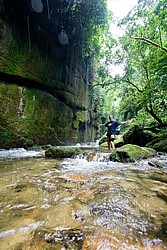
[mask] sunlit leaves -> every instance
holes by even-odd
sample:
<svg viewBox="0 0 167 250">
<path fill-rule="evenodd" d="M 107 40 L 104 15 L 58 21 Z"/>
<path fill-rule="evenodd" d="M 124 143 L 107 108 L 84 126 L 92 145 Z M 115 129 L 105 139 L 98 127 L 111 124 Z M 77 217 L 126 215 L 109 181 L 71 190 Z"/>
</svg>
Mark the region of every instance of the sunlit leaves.
<svg viewBox="0 0 167 250">
<path fill-rule="evenodd" d="M 167 72 L 167 31 L 166 27 L 167 23 L 163 21 L 167 19 L 167 4 L 165 0 L 160 0 L 155 2 L 153 1 L 143 9 L 143 2 L 141 1 L 137 8 L 133 11 L 119 23 L 126 27 L 126 34 L 119 40 L 122 47 L 123 60 L 125 67 L 125 75 L 120 78 L 119 82 L 121 82 L 121 88 L 126 88 L 126 92 L 122 97 L 122 102 L 120 108 L 125 112 L 130 112 L 131 106 L 136 111 L 136 115 L 145 113 L 144 109 L 158 122 L 165 122 L 165 112 L 167 100 L 167 88 L 166 90 L 167 78 L 166 76 Z M 132 92 L 132 87 L 133 89 L 133 95 Z M 115 81 L 118 81 L 116 78 Z M 117 85 L 118 89 L 119 85 Z"/>
<path fill-rule="evenodd" d="M 165 93 L 163 89 L 163 86 L 158 84 L 160 78 L 162 77 L 167 60 L 167 56 L 161 48 L 166 42 L 165 40 L 166 32 L 164 28 L 162 17 L 162 10 L 165 8 L 159 8 L 160 4 L 165 3 L 164 1 L 159 1 L 159 4 L 154 6 L 152 10 L 147 10 L 143 11 L 142 19 L 143 21 L 142 25 L 137 26 L 133 23 L 133 28 L 138 37 L 141 33 L 141 38 L 145 37 L 146 39 L 142 41 L 141 39 L 131 43 L 130 44 L 134 43 L 136 49 L 130 47 L 130 51 L 134 52 L 133 58 L 138 61 L 139 61 L 138 65 L 133 63 L 132 67 L 134 68 L 134 64 L 138 74 L 136 76 L 137 79 L 141 79 L 141 75 L 143 76 L 144 88 L 142 93 L 138 98 L 139 102 L 141 103 L 143 107 L 147 107 L 150 112 L 154 118 L 158 116 L 164 118 L 164 111 Z M 137 84 L 136 80 L 133 77 L 133 81 Z M 157 11 L 156 7 L 157 5 L 160 11 Z M 141 11 L 140 13 L 140 19 L 141 17 Z"/>
</svg>

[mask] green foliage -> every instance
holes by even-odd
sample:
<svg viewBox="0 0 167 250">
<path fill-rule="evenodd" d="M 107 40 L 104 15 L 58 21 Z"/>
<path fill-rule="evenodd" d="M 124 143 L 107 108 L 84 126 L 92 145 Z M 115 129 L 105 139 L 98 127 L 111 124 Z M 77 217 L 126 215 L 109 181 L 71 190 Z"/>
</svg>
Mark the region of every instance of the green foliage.
<svg viewBox="0 0 167 250">
<path fill-rule="evenodd" d="M 107 0 L 98 0 L 97 2 L 89 1 L 85 4 L 80 3 L 73 5 L 72 10 L 71 8 L 69 16 L 70 15 L 69 19 L 71 23 L 73 23 L 74 26 L 76 30 L 74 35 L 73 36 L 74 42 L 77 46 L 81 46 L 82 52 L 83 52 L 83 56 L 95 56 L 99 55 L 102 45 L 103 47 L 104 38 L 103 36 L 104 32 L 108 30 L 109 20 L 111 16 L 107 10 Z"/>
<path fill-rule="evenodd" d="M 167 18 L 167 4 L 165 0 L 161 0 L 154 2 L 148 7 L 146 4 L 144 9 L 142 2 L 125 18 L 118 24 L 126 29 L 125 35 L 120 39 L 118 52 L 115 55 L 115 59 L 118 63 L 122 63 L 124 66 L 124 75 L 120 76 L 110 77 L 110 84 L 108 84 L 108 88 L 110 88 L 110 92 L 117 98 L 121 98 L 118 109 L 119 114 L 122 114 L 124 118 L 131 116 L 135 118 L 140 124 L 146 125 L 156 125 L 165 126 L 167 123 L 166 113 L 167 99 L 167 79 L 166 75 L 167 63 L 167 23 L 163 21 Z M 113 60 L 113 56 L 112 54 L 111 60 Z"/>
</svg>

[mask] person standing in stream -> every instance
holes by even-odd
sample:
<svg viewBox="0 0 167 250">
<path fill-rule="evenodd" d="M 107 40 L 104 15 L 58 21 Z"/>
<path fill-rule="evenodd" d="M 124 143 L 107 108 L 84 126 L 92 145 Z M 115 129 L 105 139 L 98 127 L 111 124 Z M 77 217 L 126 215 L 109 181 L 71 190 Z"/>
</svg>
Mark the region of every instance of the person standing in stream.
<svg viewBox="0 0 167 250">
<path fill-rule="evenodd" d="M 114 142 L 116 135 L 116 129 L 119 125 L 124 124 L 131 123 L 132 121 L 133 120 L 129 120 L 121 122 L 117 120 L 115 120 L 113 115 L 111 115 L 109 116 L 109 120 L 108 122 L 104 124 L 100 124 L 99 126 L 104 126 L 108 128 L 107 136 L 108 138 L 108 146 L 109 150 L 114 150 L 115 148 Z"/>
</svg>

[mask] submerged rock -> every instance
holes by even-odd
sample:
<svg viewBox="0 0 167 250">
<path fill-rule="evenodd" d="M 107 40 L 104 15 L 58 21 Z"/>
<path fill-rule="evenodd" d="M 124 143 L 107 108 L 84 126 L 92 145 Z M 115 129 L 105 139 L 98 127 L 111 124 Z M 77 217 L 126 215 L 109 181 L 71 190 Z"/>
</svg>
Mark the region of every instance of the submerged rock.
<svg viewBox="0 0 167 250">
<path fill-rule="evenodd" d="M 80 149 L 75 147 L 61 146 L 62 147 L 58 146 L 53 146 L 46 150 L 45 155 L 45 157 L 60 158 L 68 158 L 72 157 L 76 155 L 80 152 L 82 151 Z"/>
<path fill-rule="evenodd" d="M 119 148 L 112 153 L 110 157 L 110 160 L 114 160 L 120 162 L 134 162 L 134 161 L 146 158 L 152 157 L 156 155 L 156 151 L 153 149 L 144 147 L 140 147 L 136 145 L 128 144 Z"/>
<path fill-rule="evenodd" d="M 96 249 L 103 250 L 108 250 L 127 249 L 136 249 L 141 250 L 145 249 L 154 250 L 159 249 L 163 249 L 163 247 L 160 242 L 155 246 L 153 246 L 145 248 L 145 247 L 142 241 L 137 239 L 133 239 L 133 240 L 123 235 L 120 234 L 122 233 L 113 233 L 110 235 L 108 233 L 104 235 L 105 234 L 97 234 L 85 236 L 82 247 L 82 250 L 98 250 Z"/>
<path fill-rule="evenodd" d="M 167 164 L 156 161 L 152 160 L 154 161 L 149 161 L 148 164 L 149 165 L 153 167 L 160 168 L 166 167 L 166 165 Z"/>
<path fill-rule="evenodd" d="M 90 189 L 84 189 L 86 190 L 82 190 L 76 195 L 76 199 L 77 199 L 83 203 L 87 203 L 93 200 L 95 196 L 94 195 L 93 191 Z"/>
</svg>

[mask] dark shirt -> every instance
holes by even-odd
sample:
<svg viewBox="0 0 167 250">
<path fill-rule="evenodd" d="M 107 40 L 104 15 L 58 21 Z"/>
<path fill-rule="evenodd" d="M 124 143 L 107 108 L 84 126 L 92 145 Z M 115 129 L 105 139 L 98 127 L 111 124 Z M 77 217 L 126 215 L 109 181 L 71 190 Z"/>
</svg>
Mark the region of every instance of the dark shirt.
<svg viewBox="0 0 167 250">
<path fill-rule="evenodd" d="M 116 135 L 116 128 L 122 123 L 116 120 L 112 120 L 114 121 L 110 121 L 105 124 L 105 127 L 109 128 L 108 129 L 107 137 L 108 136 L 109 136 L 113 134 L 114 135 Z"/>
</svg>

